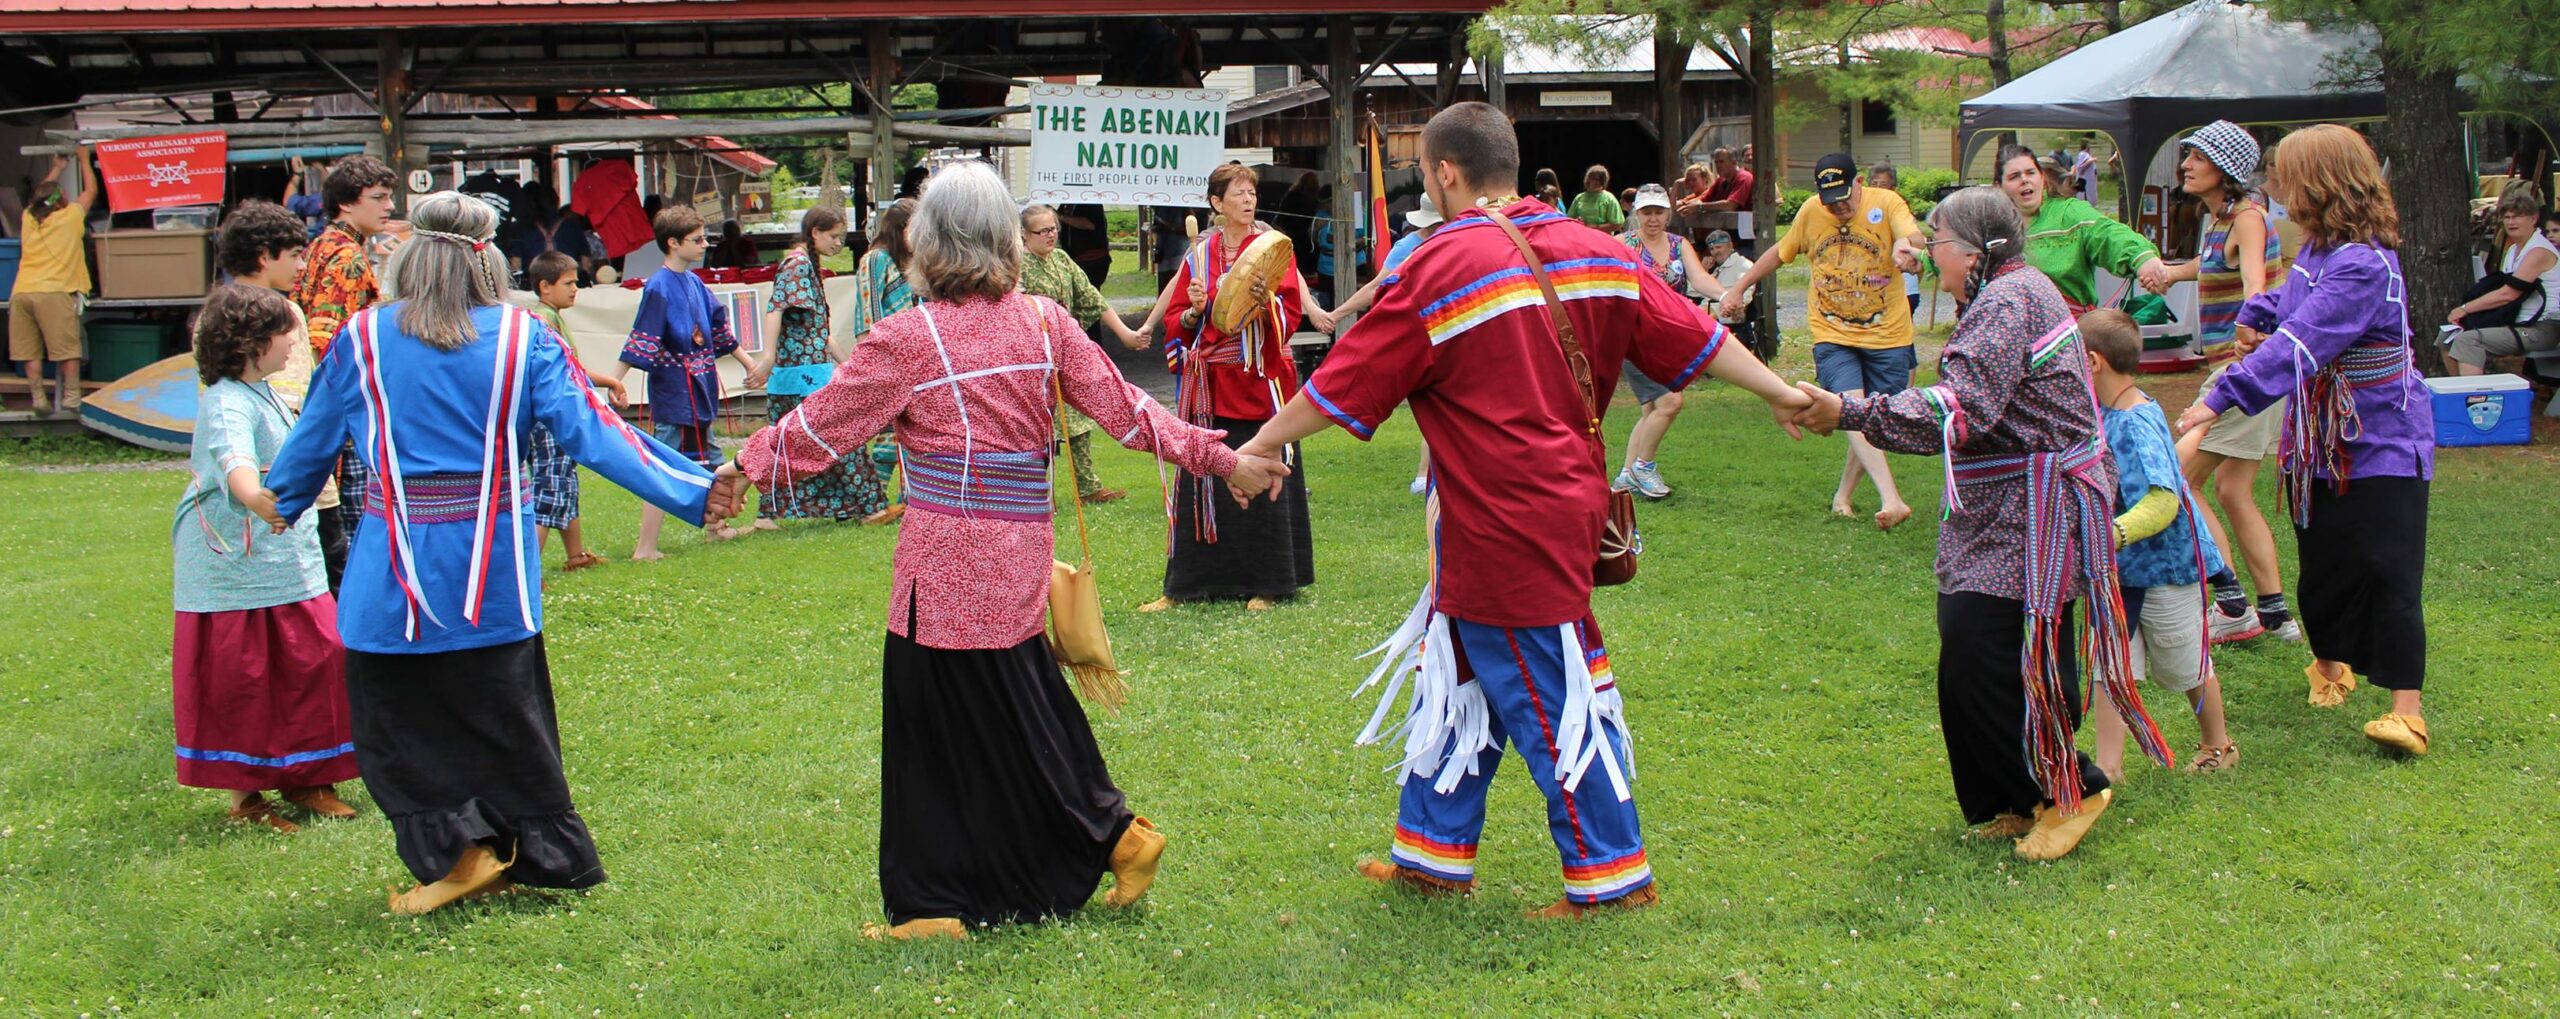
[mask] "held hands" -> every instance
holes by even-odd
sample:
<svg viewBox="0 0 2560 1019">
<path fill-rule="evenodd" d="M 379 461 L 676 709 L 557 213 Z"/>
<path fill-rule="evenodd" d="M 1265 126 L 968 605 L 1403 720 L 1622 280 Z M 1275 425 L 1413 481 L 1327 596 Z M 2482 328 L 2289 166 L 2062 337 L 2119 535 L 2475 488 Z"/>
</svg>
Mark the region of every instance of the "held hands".
<svg viewBox="0 0 2560 1019">
<path fill-rule="evenodd" d="M 1902 273 L 1917 274 L 1921 269 L 1921 248 L 1913 244 L 1908 237 L 1896 239 L 1893 248 L 1893 259 L 1896 266 Z"/>
<path fill-rule="evenodd" d="M 1804 434 L 1803 426 L 1799 422 L 1800 416 L 1815 406 L 1815 401 L 1801 390 L 1790 389 L 1778 398 L 1769 401 L 1772 416 L 1779 425 L 1792 439 L 1801 440 Z"/>
<path fill-rule="evenodd" d="M 2265 341 L 2265 334 L 2245 326 L 2237 326 L 2235 334 L 2235 348 L 2238 354 L 2245 357 L 2255 351 Z"/>
<path fill-rule="evenodd" d="M 261 488 L 251 497 L 243 501 L 244 506 L 253 514 L 267 524 L 271 534 L 281 534 L 288 530 L 290 525 L 281 517 L 276 509 L 276 495 L 270 490 Z"/>
<path fill-rule="evenodd" d="M 1797 390 L 1809 401 L 1809 405 L 1795 414 L 1792 421 L 1793 425 L 1827 436 L 1836 431 L 1839 425 L 1843 404 L 1839 396 L 1808 382 L 1797 382 Z"/>
<path fill-rule="evenodd" d="M 1281 492 L 1284 480 L 1291 472 L 1290 468 L 1280 460 L 1246 451 L 1253 447 L 1238 451 L 1239 458 L 1236 468 L 1226 479 L 1231 495 L 1240 507 L 1247 507 L 1256 497 L 1268 497 L 1276 502 Z"/>
<path fill-rule="evenodd" d="M 1337 316 L 1329 310 L 1319 307 L 1308 309 L 1305 317 L 1309 325 L 1326 334 L 1334 334 L 1338 326 Z"/>
<path fill-rule="evenodd" d="M 2200 399 L 2183 411 L 2174 424 L 2174 431 L 2182 436 L 2192 431 L 2202 434 L 2208 431 L 2214 422 L 2219 419 L 2219 414 Z"/>
<path fill-rule="evenodd" d="M 1746 307 L 1746 302 L 1743 301 L 1744 291 L 1739 288 L 1729 289 L 1717 306 L 1718 319 L 1726 321 L 1735 321 L 1741 317 Z"/>
<path fill-rule="evenodd" d="M 746 481 L 736 462 L 732 460 L 721 465 L 714 473 L 712 485 L 706 503 L 705 520 L 724 520 L 737 516 L 743 509 Z"/>
<path fill-rule="evenodd" d="M 2147 261 L 2137 270 L 2136 282 L 2145 290 L 2156 295 L 2165 295 L 2173 283 L 2164 262 L 2156 258 Z"/>
</svg>

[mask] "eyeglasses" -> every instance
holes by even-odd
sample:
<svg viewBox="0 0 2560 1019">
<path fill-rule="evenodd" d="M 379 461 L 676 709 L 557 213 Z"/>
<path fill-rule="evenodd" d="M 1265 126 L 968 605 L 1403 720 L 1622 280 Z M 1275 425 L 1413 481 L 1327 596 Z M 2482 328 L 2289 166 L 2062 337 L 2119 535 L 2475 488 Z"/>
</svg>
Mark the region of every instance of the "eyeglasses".
<svg viewBox="0 0 2560 1019">
<path fill-rule="evenodd" d="M 1034 236 L 1050 236 L 1059 234 L 1062 230 L 1057 226 L 1053 226 L 1048 228 L 1033 230 L 1028 232 Z"/>
</svg>

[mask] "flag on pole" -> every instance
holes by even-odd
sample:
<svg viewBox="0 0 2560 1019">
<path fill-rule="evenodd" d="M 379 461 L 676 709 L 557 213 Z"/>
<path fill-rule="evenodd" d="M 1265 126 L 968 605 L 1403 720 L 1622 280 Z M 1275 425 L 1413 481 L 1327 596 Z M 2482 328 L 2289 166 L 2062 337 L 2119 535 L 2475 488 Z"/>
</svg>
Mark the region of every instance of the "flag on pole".
<svg viewBox="0 0 2560 1019">
<path fill-rule="evenodd" d="M 1376 118 L 1373 113 L 1368 121 L 1369 145 L 1369 182 L 1370 207 L 1369 214 L 1373 269 L 1382 276 L 1386 270 L 1386 259 L 1391 247 L 1383 166 L 1383 145 Z"/>
</svg>

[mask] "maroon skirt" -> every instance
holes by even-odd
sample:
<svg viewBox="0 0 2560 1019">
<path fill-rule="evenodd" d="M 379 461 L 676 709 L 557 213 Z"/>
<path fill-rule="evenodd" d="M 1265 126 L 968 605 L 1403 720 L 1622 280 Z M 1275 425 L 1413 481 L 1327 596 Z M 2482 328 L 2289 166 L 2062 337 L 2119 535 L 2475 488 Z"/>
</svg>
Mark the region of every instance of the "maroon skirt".
<svg viewBox="0 0 2560 1019">
<path fill-rule="evenodd" d="M 249 791 L 317 786 L 354 779 L 359 771 L 351 737 L 344 660 L 334 599 L 325 594 L 304 601 L 260 609 L 175 614 L 172 667 L 177 781 L 184 786 Z"/>
</svg>

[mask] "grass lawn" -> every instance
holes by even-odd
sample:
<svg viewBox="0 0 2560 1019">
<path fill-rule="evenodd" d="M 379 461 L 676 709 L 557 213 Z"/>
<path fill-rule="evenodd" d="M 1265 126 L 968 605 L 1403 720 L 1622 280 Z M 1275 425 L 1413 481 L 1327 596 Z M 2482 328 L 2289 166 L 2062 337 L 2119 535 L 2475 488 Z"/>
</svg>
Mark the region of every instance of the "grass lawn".
<svg viewBox="0 0 2560 1019">
<path fill-rule="evenodd" d="M 2084 1015 L 2548 1015 L 2560 1008 L 2560 824 L 2551 817 L 2559 742 L 2554 447 L 2444 454 L 2429 537 L 2435 753 L 2419 762 L 2382 757 L 2356 731 L 2386 700 L 2362 688 L 2343 712 L 2305 706 L 2302 649 L 2265 640 L 2219 655 L 2242 767 L 2204 779 L 2140 764 L 2080 854 L 2054 865 L 2021 865 L 2004 845 L 1963 841 L 1935 726 L 1932 530 L 1924 519 L 1890 535 L 1825 514 L 1841 441 L 1787 442 L 1745 396 L 1708 386 L 1673 432 L 1663 463 L 1677 495 L 1642 510 L 1649 548 L 1640 580 L 1597 597 L 1635 729 L 1640 801 L 1663 906 L 1578 926 L 1532 925 L 1520 916 L 1558 893 L 1539 800 L 1513 758 L 1496 787 L 1476 898 L 1428 902 L 1368 886 L 1350 864 L 1385 849 L 1397 794 L 1386 752 L 1349 745 L 1371 702 L 1349 697 L 1363 652 L 1408 608 L 1423 576 L 1411 426 L 1401 417 L 1370 445 L 1331 432 L 1307 446 L 1322 582 L 1267 617 L 1216 604 L 1142 617 L 1127 609 L 1154 596 L 1164 525 L 1145 495 L 1091 515 L 1115 637 L 1138 694 L 1126 714 L 1094 722 L 1117 781 L 1173 837 L 1165 873 L 1144 906 L 935 945 L 875 946 L 856 932 L 877 915 L 878 669 L 892 532 L 809 525 L 720 547 L 675 540 L 667 560 L 552 578 L 548 632 L 570 778 L 613 880 L 588 894 L 497 900 L 411 921 L 384 914 L 384 889 L 408 880 L 360 782 L 346 790 L 366 816 L 287 837 L 224 824 L 217 793 L 173 786 L 168 686 L 169 513 L 182 479 L 170 469 L 60 469 L 76 446 L 0 447 L 0 583 L 10 619 L 0 681 L 0 1013 L 293 1015 L 1140 1014 Z M 590 475 L 585 506 L 593 544 L 627 554 L 637 505 Z M 1152 494 L 1148 461 L 1106 450 L 1106 480 Z M 1914 505 L 1935 504 L 1938 462 L 1896 462 Z M 2182 753 L 2196 744 L 2193 722 L 2170 710 L 2162 723 Z"/>
</svg>

